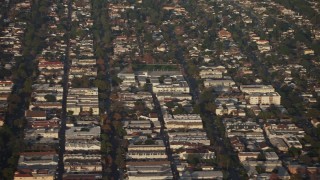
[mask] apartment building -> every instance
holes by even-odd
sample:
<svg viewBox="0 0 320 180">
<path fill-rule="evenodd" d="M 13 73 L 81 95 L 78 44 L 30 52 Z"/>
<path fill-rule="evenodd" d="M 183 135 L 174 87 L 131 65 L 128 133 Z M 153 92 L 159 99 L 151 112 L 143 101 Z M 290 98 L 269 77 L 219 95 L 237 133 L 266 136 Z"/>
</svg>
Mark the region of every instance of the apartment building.
<svg viewBox="0 0 320 180">
<path fill-rule="evenodd" d="M 247 97 L 249 100 L 249 104 L 260 105 L 272 105 L 270 104 L 276 105 L 280 105 L 281 103 L 281 96 L 276 92 L 271 92 L 269 93 L 252 93 Z"/>
<path fill-rule="evenodd" d="M 241 91 L 248 94 L 255 93 L 268 93 L 275 92 L 275 89 L 271 86 L 273 85 L 241 85 L 240 88 Z"/>
</svg>

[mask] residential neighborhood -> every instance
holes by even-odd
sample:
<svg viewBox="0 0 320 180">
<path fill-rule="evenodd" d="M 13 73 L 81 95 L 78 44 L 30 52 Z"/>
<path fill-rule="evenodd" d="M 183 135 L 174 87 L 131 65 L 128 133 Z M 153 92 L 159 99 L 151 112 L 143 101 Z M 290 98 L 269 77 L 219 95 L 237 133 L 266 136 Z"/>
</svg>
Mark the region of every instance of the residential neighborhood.
<svg viewBox="0 0 320 180">
<path fill-rule="evenodd" d="M 320 34 L 320 3 L 316 0 L 230 0 L 156 0 L 152 1 L 144 0 L 4 0 L 0 6 L 0 179 L 26 180 L 30 179 L 67 180 L 112 180 L 116 179 L 133 180 L 168 179 L 258 179 L 320 179 Z"/>
</svg>

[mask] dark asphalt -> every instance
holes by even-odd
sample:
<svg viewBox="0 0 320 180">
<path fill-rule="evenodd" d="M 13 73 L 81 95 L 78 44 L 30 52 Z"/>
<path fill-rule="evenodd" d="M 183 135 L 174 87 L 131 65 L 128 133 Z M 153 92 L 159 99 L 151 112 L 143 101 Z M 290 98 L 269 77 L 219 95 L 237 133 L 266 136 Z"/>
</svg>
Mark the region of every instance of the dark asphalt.
<svg viewBox="0 0 320 180">
<path fill-rule="evenodd" d="M 62 108 L 61 120 L 59 134 L 59 158 L 58 163 L 57 178 L 58 180 L 62 180 L 63 179 L 64 169 L 63 156 L 65 152 L 65 135 L 66 127 L 67 113 L 66 109 L 68 92 L 69 84 L 69 80 L 68 75 L 69 77 L 70 61 L 69 55 L 70 49 L 70 40 L 71 20 L 72 4 L 72 0 L 68 0 L 68 18 L 67 22 L 66 39 L 66 47 L 64 63 L 63 87 L 63 91 Z"/>
</svg>

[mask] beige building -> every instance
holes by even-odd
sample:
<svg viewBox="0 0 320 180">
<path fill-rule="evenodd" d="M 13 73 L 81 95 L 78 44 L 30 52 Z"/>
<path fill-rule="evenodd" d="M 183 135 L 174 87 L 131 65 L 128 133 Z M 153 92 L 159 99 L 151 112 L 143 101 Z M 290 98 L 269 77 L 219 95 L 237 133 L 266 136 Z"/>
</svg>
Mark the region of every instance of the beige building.
<svg viewBox="0 0 320 180">
<path fill-rule="evenodd" d="M 100 141 L 96 140 L 86 140 L 80 139 L 82 140 L 68 140 L 70 141 L 66 142 L 65 149 L 67 151 L 100 151 L 101 149 Z"/>
<path fill-rule="evenodd" d="M 167 179 L 171 179 L 173 178 L 171 169 L 170 165 L 170 161 L 137 161 L 133 162 L 128 162 L 126 163 L 128 179 L 133 180 L 148 180 L 152 179 L 154 180 Z"/>
<path fill-rule="evenodd" d="M 54 180 L 54 174 L 48 174 L 47 172 L 47 174 L 40 172 L 41 173 L 36 172 L 28 173 L 22 173 L 17 171 L 14 176 L 14 180 Z"/>
<path fill-rule="evenodd" d="M 80 112 L 91 112 L 93 116 L 94 115 L 99 115 L 99 105 L 98 92 L 98 88 L 71 88 L 73 89 L 69 89 L 69 94 L 67 98 L 67 112 L 69 112 L 69 111 L 73 113 L 73 115 L 79 115 Z"/>
<path fill-rule="evenodd" d="M 56 170 L 58 163 L 58 154 L 55 153 L 57 152 L 22 152 L 24 153 L 20 153 L 17 170 L 14 176 L 14 180 L 53 180 Z"/>
<path fill-rule="evenodd" d="M 218 87 L 216 86 L 230 87 L 236 84 L 235 83 L 232 79 L 205 79 L 204 82 L 204 86 L 207 87 Z"/>
<path fill-rule="evenodd" d="M 223 73 L 227 73 L 227 71 L 225 67 L 223 66 L 218 66 L 214 67 L 210 66 L 206 67 L 208 66 L 204 66 L 200 67 L 199 77 L 200 75 L 201 79 L 210 78 L 221 78 L 223 77 Z"/>
<path fill-rule="evenodd" d="M 203 129 L 203 125 L 202 120 L 199 114 L 182 114 L 178 115 L 174 115 L 174 117 L 172 117 L 169 115 L 163 118 L 166 124 L 167 129 Z"/>
<path fill-rule="evenodd" d="M 89 155 L 81 154 L 64 154 L 64 167 L 66 172 L 69 173 L 86 173 L 101 172 L 102 170 L 101 155 L 99 154 L 87 154 Z"/>
<path fill-rule="evenodd" d="M 202 149 L 198 148 L 200 149 L 187 149 L 180 151 L 182 152 L 178 152 L 175 154 L 178 154 L 180 159 L 185 160 L 187 160 L 189 156 L 195 155 L 196 156 L 202 158 L 200 159 L 205 159 L 209 160 L 210 159 L 214 159 L 215 157 L 215 152 L 212 150 L 206 149 Z"/>
<path fill-rule="evenodd" d="M 248 160 L 255 160 L 257 159 L 259 154 L 261 153 L 259 152 L 239 152 L 238 155 L 238 157 L 241 163 L 242 162 Z"/>
<path fill-rule="evenodd" d="M 133 151 L 164 151 L 166 148 L 163 143 L 164 142 L 160 140 L 156 140 L 155 144 L 150 145 L 140 144 L 142 145 L 130 144 L 128 148 L 128 152 Z"/>
<path fill-rule="evenodd" d="M 165 92 L 175 92 L 186 93 L 190 93 L 190 89 L 187 83 L 188 82 L 182 81 L 178 83 L 168 84 L 161 84 L 153 86 L 152 85 L 152 89 L 154 93 Z"/>
<path fill-rule="evenodd" d="M 130 151 L 126 154 L 126 158 L 127 160 L 130 159 L 138 159 L 142 160 L 149 159 L 167 159 L 167 156 L 165 150 L 157 151 L 151 150 L 153 151 Z"/>
<path fill-rule="evenodd" d="M 203 123 L 201 122 L 167 122 L 166 124 L 166 128 L 170 130 L 171 129 L 202 129 L 203 127 Z"/>
<path fill-rule="evenodd" d="M 266 93 L 275 92 L 274 87 L 273 89 L 272 85 L 241 85 L 240 88 L 241 91 L 248 94 L 255 93 Z"/>
<path fill-rule="evenodd" d="M 253 93 L 248 96 L 249 102 L 250 104 L 259 105 L 272 105 L 270 104 L 279 105 L 281 104 L 281 96 L 276 92 L 272 92 L 270 93 Z"/>
</svg>

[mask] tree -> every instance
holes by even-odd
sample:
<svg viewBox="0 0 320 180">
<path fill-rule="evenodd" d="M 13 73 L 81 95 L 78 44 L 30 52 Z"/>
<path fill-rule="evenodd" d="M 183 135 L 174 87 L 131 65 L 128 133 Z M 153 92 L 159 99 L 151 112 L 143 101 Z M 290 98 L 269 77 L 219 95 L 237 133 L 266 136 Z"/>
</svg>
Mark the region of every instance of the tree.
<svg viewBox="0 0 320 180">
<path fill-rule="evenodd" d="M 257 167 L 256 165 L 256 170 L 258 173 L 259 174 L 260 174 L 265 172 L 265 168 L 263 166 L 259 165 Z"/>
<path fill-rule="evenodd" d="M 112 124 L 114 127 L 115 131 L 114 132 L 118 135 L 116 136 L 122 137 L 126 135 L 126 132 L 123 127 L 123 123 L 120 121 L 113 121 Z"/>
<path fill-rule="evenodd" d="M 8 98 L 8 113 L 11 114 L 17 113 L 17 111 L 16 111 L 20 102 L 21 102 L 21 100 L 20 96 L 19 96 L 16 94 L 11 94 Z"/>
<path fill-rule="evenodd" d="M 173 114 L 186 114 L 187 113 L 186 110 L 181 106 L 183 105 L 178 104 L 178 106 L 173 112 Z"/>
<path fill-rule="evenodd" d="M 312 164 L 312 159 L 308 156 L 310 155 L 304 154 L 306 155 L 302 155 L 299 157 L 299 161 L 309 166 L 313 165 Z"/>
<path fill-rule="evenodd" d="M 208 90 L 204 91 L 201 95 L 200 99 L 202 100 L 200 101 L 207 102 L 214 101 L 215 98 L 211 90 Z"/>
<path fill-rule="evenodd" d="M 301 154 L 301 150 L 293 146 L 288 149 L 288 154 L 293 157 L 295 158 L 299 158 L 297 157 Z"/>
<path fill-rule="evenodd" d="M 76 77 L 71 80 L 72 87 L 75 88 L 87 88 L 91 87 L 91 86 L 90 82 L 89 77 L 85 76 L 80 77 L 82 78 L 76 78 Z"/>
<path fill-rule="evenodd" d="M 104 58 L 104 52 L 102 48 L 100 47 L 102 46 L 97 46 L 95 50 L 95 54 L 100 60 L 103 56 Z"/>
<path fill-rule="evenodd" d="M 116 151 L 116 156 L 115 163 L 118 167 L 123 168 L 125 168 L 125 163 L 124 159 L 126 159 L 122 156 L 124 156 L 125 152 L 124 148 L 120 147 L 118 147 Z"/>
<path fill-rule="evenodd" d="M 116 112 L 115 114 L 114 112 L 113 119 L 117 121 L 118 121 L 122 119 L 122 118 L 121 114 Z"/>
<path fill-rule="evenodd" d="M 145 91 L 149 91 L 151 88 L 152 87 L 148 84 L 144 84 L 142 90 Z"/>
<path fill-rule="evenodd" d="M 146 110 L 146 105 L 144 101 L 138 101 L 134 102 L 134 108 L 135 110 L 140 112 L 144 112 L 145 108 Z"/>
<path fill-rule="evenodd" d="M 255 118 L 256 117 L 254 111 L 252 109 L 246 108 L 244 109 L 247 117 L 251 118 Z"/>
<path fill-rule="evenodd" d="M 43 97 L 45 98 L 47 102 L 56 102 L 56 96 L 55 96 L 51 94 L 48 94 Z"/>
<path fill-rule="evenodd" d="M 268 111 L 261 111 L 258 116 L 260 118 L 265 119 L 269 119 L 274 117 L 274 114 L 272 112 Z"/>
<path fill-rule="evenodd" d="M 265 23 L 266 27 L 270 28 L 274 28 L 272 27 L 276 24 L 276 20 L 272 17 L 270 16 L 266 18 Z"/>
<path fill-rule="evenodd" d="M 19 96 L 16 94 L 11 94 L 10 96 L 9 94 L 8 101 L 10 103 L 17 104 L 21 102 L 21 100 L 20 96 Z"/>
<path fill-rule="evenodd" d="M 290 178 L 292 180 L 302 180 L 303 179 L 301 174 L 292 174 Z"/>
<path fill-rule="evenodd" d="M 103 42 L 105 45 L 105 47 L 111 46 L 110 45 L 112 41 L 112 34 L 110 30 L 108 30 L 110 29 L 106 30 L 103 38 Z"/>
<path fill-rule="evenodd" d="M 2 170 L 4 172 L 2 172 L 4 179 L 13 179 L 14 171 L 14 169 L 12 168 L 6 168 Z"/>
<path fill-rule="evenodd" d="M 266 159 L 265 155 L 262 153 L 260 153 L 257 158 L 259 161 L 265 161 Z"/>
<path fill-rule="evenodd" d="M 146 144 L 144 145 L 151 145 L 155 144 L 155 141 L 151 139 L 147 139 L 147 141 L 146 139 L 144 143 Z"/>
<path fill-rule="evenodd" d="M 26 123 L 25 119 L 23 119 L 19 118 L 19 119 L 14 120 L 14 126 L 18 128 L 23 128 L 24 127 Z"/>
<path fill-rule="evenodd" d="M 192 165 L 195 166 L 199 163 L 200 163 L 200 158 L 201 160 L 200 156 L 193 154 L 189 154 L 187 157 L 187 162 Z"/>
<path fill-rule="evenodd" d="M 170 102 L 166 102 L 165 105 L 169 108 L 171 109 L 175 107 L 176 105 L 176 103 L 172 101 L 168 101 Z"/>
<path fill-rule="evenodd" d="M 199 104 L 195 104 L 193 108 L 192 114 L 193 113 L 194 114 L 200 114 L 201 113 L 201 109 Z"/>
<path fill-rule="evenodd" d="M 320 126 L 319 124 L 315 130 L 316 133 L 319 138 L 320 136 Z"/>
<path fill-rule="evenodd" d="M 112 147 L 112 143 L 111 145 L 109 138 L 106 134 L 101 134 L 101 140 L 102 138 L 101 143 L 101 150 L 104 155 L 106 155 L 110 153 Z"/>
<path fill-rule="evenodd" d="M 308 109 L 306 115 L 307 117 L 312 118 L 316 118 L 320 116 L 320 111 L 317 109 L 311 108 L 313 109 Z"/>
<path fill-rule="evenodd" d="M 212 102 L 207 102 L 205 105 L 204 109 L 209 112 L 211 113 L 215 113 L 216 107 L 216 105 Z"/>
<path fill-rule="evenodd" d="M 95 88 L 96 86 L 99 90 L 104 91 L 108 89 L 109 89 L 107 82 L 102 80 L 96 79 L 94 82 Z"/>
<path fill-rule="evenodd" d="M 229 155 L 225 154 L 217 154 L 218 165 L 223 168 L 229 169 L 227 168 L 230 166 L 231 158 Z"/>
<path fill-rule="evenodd" d="M 160 83 L 164 83 L 164 81 L 166 77 L 166 76 L 163 75 L 159 77 L 159 81 Z"/>
<path fill-rule="evenodd" d="M 112 76 L 112 86 L 119 86 L 121 84 L 123 80 L 119 78 L 116 76 Z"/>
<path fill-rule="evenodd" d="M 67 112 L 69 116 L 72 116 L 74 113 L 74 111 L 70 111 L 70 110 Z"/>
<path fill-rule="evenodd" d="M 31 79 L 30 77 L 26 79 L 24 83 L 24 88 L 23 86 L 22 92 L 28 95 L 29 94 L 32 92 L 32 83 L 33 85 L 32 77 Z"/>
</svg>

